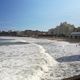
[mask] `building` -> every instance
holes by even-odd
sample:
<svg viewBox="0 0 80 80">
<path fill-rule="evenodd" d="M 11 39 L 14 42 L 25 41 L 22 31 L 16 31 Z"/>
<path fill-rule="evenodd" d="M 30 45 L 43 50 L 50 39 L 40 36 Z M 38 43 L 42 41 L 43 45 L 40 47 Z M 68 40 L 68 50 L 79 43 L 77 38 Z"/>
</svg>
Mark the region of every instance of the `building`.
<svg viewBox="0 0 80 80">
<path fill-rule="evenodd" d="M 72 32 L 70 36 L 72 37 L 70 38 L 79 38 L 80 40 L 80 32 Z"/>
</svg>

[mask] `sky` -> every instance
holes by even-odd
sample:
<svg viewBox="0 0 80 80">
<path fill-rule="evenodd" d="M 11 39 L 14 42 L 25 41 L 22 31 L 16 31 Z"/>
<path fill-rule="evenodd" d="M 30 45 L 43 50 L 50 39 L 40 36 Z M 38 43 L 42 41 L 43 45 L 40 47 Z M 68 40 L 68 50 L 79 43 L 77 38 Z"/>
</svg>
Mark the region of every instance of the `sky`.
<svg viewBox="0 0 80 80">
<path fill-rule="evenodd" d="M 60 22 L 62 22 L 67 21 L 67 22 L 75 25 L 76 26 L 80 26 L 80 0 L 0 0 L 0 30 L 23 30 L 27 29 L 36 30 L 47 30 L 51 28 L 53 28 L 60 24 Z"/>
</svg>

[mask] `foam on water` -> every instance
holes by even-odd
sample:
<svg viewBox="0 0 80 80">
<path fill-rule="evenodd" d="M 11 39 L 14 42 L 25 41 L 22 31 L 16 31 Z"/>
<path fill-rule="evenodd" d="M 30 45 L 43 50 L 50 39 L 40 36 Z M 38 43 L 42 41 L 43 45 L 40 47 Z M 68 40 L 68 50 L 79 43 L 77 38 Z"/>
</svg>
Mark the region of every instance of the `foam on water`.
<svg viewBox="0 0 80 80">
<path fill-rule="evenodd" d="M 45 73 L 49 71 L 49 67 L 57 64 L 57 62 L 47 53 L 46 53 L 45 49 L 41 46 L 37 44 L 33 43 L 29 43 L 31 44 L 21 45 L 13 45 L 5 46 L 5 45 L 0 47 L 0 80 L 41 80 L 41 79 Z M 25 42 L 27 41 L 19 40 Z M 17 39 L 16 41 L 18 41 Z"/>
<path fill-rule="evenodd" d="M 67 57 L 68 55 L 68 58 L 75 57 L 76 57 L 75 54 L 80 55 L 80 46 L 77 45 L 79 44 L 72 44 L 64 42 L 53 41 L 51 42 L 47 40 L 30 38 L 23 38 L 25 39 L 21 38 L 22 39 L 18 38 L 15 38 L 14 42 L 27 42 L 31 44 L 13 45 L 6 46 L 4 45 L 5 46 L 0 46 L 0 80 L 60 80 L 64 78 L 70 77 L 71 76 L 80 74 L 80 59 L 76 59 L 74 63 L 73 60 L 74 59 L 69 59 L 73 61 L 72 62 L 68 62 Z M 64 57 L 66 57 L 66 62 L 64 62 Z M 58 62 L 56 61 L 57 59 L 58 61 Z M 72 57 L 69 57 L 70 56 Z M 63 62 L 60 62 L 61 61 Z"/>
<path fill-rule="evenodd" d="M 49 63 L 49 65 L 57 64 L 58 62 L 50 55 L 48 54 L 50 53 L 46 53 L 46 51 L 41 45 L 37 45 L 40 49 L 40 53 L 43 53 L 47 59 Z"/>
<path fill-rule="evenodd" d="M 46 71 L 48 73 L 51 66 L 55 66 L 54 67 L 59 63 L 54 59 L 53 60 L 53 56 L 52 58 L 48 53 L 47 54 L 44 48 L 40 45 L 36 44 L 32 44 L 35 46 L 39 47 L 40 51 L 40 54 L 44 54 L 43 55 L 44 60 L 46 60 L 46 64 L 42 65 L 44 64 L 40 65 L 41 67 L 42 68 L 38 70 L 34 76 L 28 78 L 28 80 L 41 80 L 41 77 L 42 79 L 44 74 L 45 76 Z"/>
</svg>

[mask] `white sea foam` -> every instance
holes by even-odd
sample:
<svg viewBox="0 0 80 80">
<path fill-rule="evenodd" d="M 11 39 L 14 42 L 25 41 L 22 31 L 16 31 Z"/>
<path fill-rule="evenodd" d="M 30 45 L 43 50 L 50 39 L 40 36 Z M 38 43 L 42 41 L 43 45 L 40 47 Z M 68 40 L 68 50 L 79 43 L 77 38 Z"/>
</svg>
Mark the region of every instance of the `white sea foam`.
<svg viewBox="0 0 80 80">
<path fill-rule="evenodd" d="M 53 58 L 53 56 L 52 58 L 50 54 L 46 52 L 46 50 L 40 45 L 36 45 L 39 46 L 40 50 L 40 53 L 43 53 L 47 59 L 50 66 L 51 65 L 59 63 Z"/>
<path fill-rule="evenodd" d="M 19 45 L 10 45 L 6 46 L 4 45 L 0 47 L 0 80 L 41 80 L 42 76 L 46 73 L 44 72 L 48 72 L 49 71 L 49 67 L 57 64 L 57 63 L 49 54 L 45 52 L 45 49 L 41 46 L 37 44 L 30 42 L 30 44 L 27 44 L 23 45 L 25 44 Z M 25 41 L 23 40 L 19 40 L 20 41 Z M 17 40 L 15 40 L 15 41 L 19 41 Z"/>
<path fill-rule="evenodd" d="M 71 44 L 67 42 L 62 42 L 46 40 L 42 39 L 26 38 L 10 37 L 6 37 L 7 40 L 8 39 L 16 39 L 12 41 L 27 42 L 31 44 L 11 45 L 6 46 L 8 45 L 6 45 L 0 46 L 0 80 L 48 80 L 46 79 L 51 80 L 61 80 L 62 78 L 69 77 L 74 75 L 78 75 L 80 72 L 79 73 L 80 67 L 80 61 L 76 61 L 80 59 L 76 59 L 74 63 L 74 61 L 70 62 L 68 62 L 67 58 L 65 63 L 64 61 L 64 59 L 61 63 L 56 61 L 57 60 L 61 59 L 67 56 L 74 56 L 75 58 L 75 55 L 80 55 L 80 46 L 77 44 Z M 3 38 L 4 40 L 5 38 L 5 37 Z M 37 44 L 38 43 L 40 44 Z M 79 72 L 76 72 L 77 71 Z"/>
<path fill-rule="evenodd" d="M 46 74 L 44 73 L 49 71 L 49 67 L 54 66 L 55 67 L 58 63 L 56 60 L 47 53 L 46 52 L 44 48 L 40 45 L 36 44 L 32 44 L 35 46 L 38 46 L 40 50 L 40 54 L 44 55 L 43 56 L 44 61 L 45 59 L 46 64 L 42 64 L 42 63 L 41 61 L 41 65 L 37 67 L 41 67 L 41 69 L 37 71 L 37 73 L 33 76 L 31 76 L 33 77 L 28 79 L 30 80 L 41 80 L 42 77 L 44 77 L 42 76 Z"/>
</svg>

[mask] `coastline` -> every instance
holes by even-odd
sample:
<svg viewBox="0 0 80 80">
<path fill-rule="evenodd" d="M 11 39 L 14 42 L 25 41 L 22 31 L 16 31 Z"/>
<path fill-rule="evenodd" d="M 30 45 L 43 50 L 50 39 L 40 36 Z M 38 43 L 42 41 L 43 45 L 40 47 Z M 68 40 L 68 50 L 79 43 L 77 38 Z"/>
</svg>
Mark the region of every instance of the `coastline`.
<svg viewBox="0 0 80 80">
<path fill-rule="evenodd" d="M 65 37 L 37 37 L 41 39 L 46 39 L 59 41 L 63 41 L 71 43 L 80 43 L 80 39 L 76 39 Z"/>
</svg>

